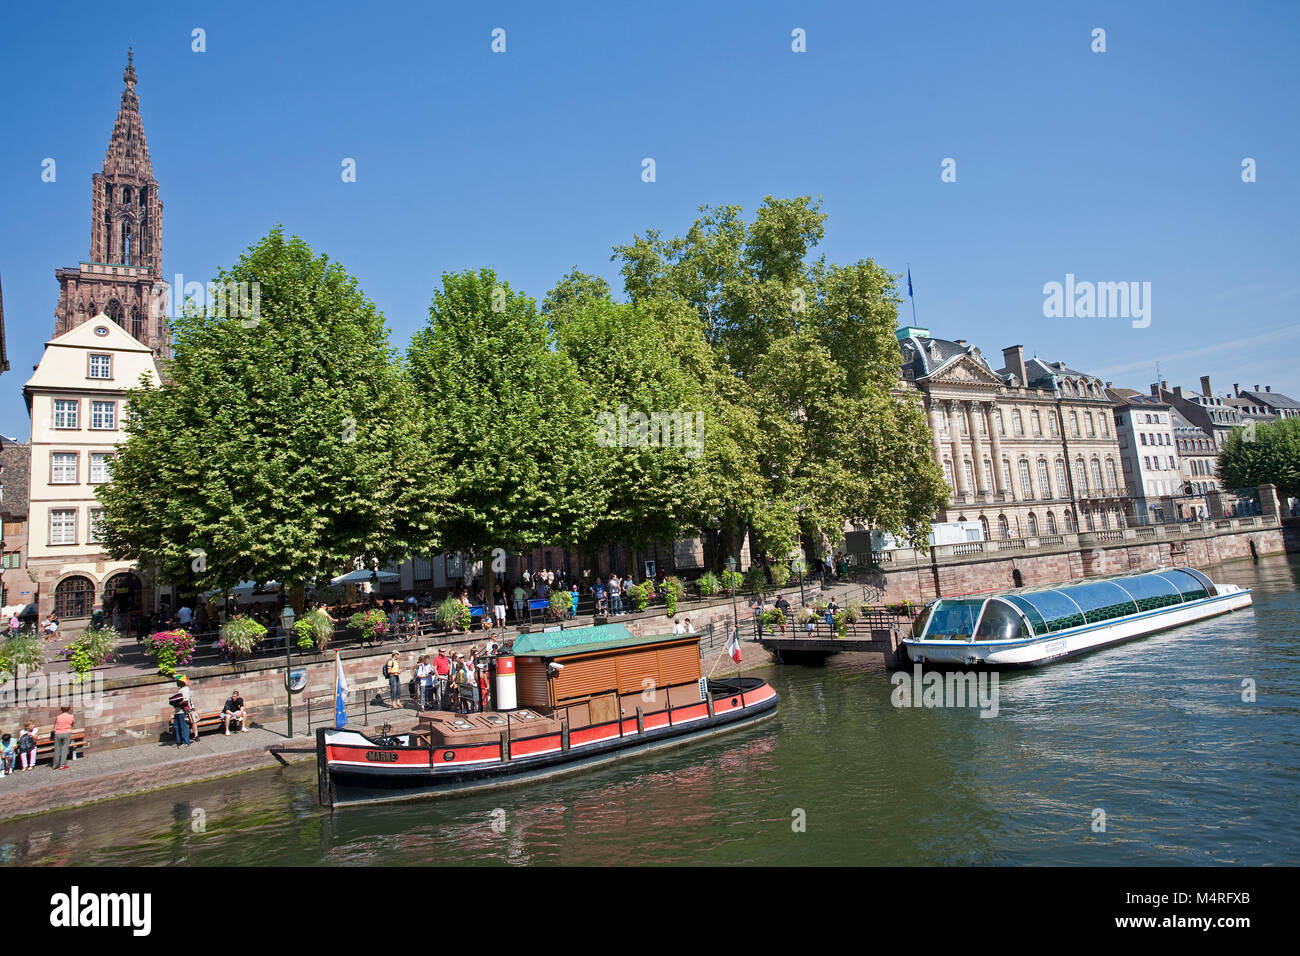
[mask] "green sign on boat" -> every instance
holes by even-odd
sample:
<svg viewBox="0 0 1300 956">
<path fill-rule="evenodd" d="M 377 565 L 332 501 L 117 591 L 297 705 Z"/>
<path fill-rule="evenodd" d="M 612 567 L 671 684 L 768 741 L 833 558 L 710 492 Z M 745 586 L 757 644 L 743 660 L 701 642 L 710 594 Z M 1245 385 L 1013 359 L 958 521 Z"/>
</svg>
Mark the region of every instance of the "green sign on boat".
<svg viewBox="0 0 1300 956">
<path fill-rule="evenodd" d="M 636 637 L 621 623 L 566 629 L 554 632 L 530 633 L 516 637 L 511 652 L 517 656 L 537 655 L 552 656 L 568 654 L 579 648 L 584 651 L 594 651 L 617 647 L 656 643 L 682 636 L 669 633 Z"/>
</svg>

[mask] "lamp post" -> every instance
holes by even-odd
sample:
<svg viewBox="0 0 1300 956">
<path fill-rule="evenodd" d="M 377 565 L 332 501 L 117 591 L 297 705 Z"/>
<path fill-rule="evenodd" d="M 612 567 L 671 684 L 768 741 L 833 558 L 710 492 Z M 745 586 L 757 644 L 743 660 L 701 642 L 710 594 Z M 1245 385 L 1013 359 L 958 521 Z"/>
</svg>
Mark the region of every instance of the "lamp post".
<svg viewBox="0 0 1300 956">
<path fill-rule="evenodd" d="M 800 603 L 802 607 L 805 603 L 803 583 L 803 577 L 805 562 L 802 553 L 795 560 L 795 566 L 799 576 L 799 582 L 801 599 Z"/>
<path fill-rule="evenodd" d="M 293 734 L 292 717 L 292 695 L 290 670 L 291 666 L 291 645 L 290 641 L 295 615 L 292 605 L 286 603 L 281 612 L 280 618 L 286 647 L 286 661 L 285 680 L 287 700 L 287 736 L 292 738 Z"/>
<path fill-rule="evenodd" d="M 729 574 L 728 579 L 730 586 L 733 608 L 733 624 L 734 632 L 738 641 L 738 615 L 735 592 L 735 571 L 737 564 L 734 556 L 728 558 L 726 563 Z"/>
</svg>

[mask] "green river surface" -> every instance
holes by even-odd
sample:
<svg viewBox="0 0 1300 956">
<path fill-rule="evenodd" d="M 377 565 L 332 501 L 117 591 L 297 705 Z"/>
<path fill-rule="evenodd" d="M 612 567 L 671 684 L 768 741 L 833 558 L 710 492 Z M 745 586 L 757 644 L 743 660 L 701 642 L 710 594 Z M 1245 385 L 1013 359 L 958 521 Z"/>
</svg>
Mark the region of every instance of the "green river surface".
<svg viewBox="0 0 1300 956">
<path fill-rule="evenodd" d="M 872 864 L 1259 865 L 1300 863 L 1300 749 L 1300 560 L 1290 555 L 1208 569 L 1212 578 L 1255 588 L 1253 608 L 1035 670 L 1001 673 L 997 716 L 981 717 L 979 708 L 898 708 L 892 704 L 889 675 L 875 655 L 843 655 L 822 666 L 783 666 L 754 672 L 772 682 L 783 698 L 775 718 L 739 732 L 544 783 L 449 800 L 424 800 L 328 811 L 317 805 L 315 762 L 236 776 L 0 824 L 0 863 L 25 866 L 601 864 Z M 1257 700 L 1242 701 L 1246 679 L 1255 681 Z"/>
</svg>

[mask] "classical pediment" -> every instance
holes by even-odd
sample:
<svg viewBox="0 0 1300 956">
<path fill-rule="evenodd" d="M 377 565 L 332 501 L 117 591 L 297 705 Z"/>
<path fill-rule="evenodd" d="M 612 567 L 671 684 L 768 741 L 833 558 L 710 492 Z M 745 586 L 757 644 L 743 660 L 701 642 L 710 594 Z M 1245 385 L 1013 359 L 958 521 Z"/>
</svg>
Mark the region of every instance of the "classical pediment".
<svg viewBox="0 0 1300 956">
<path fill-rule="evenodd" d="M 964 385 L 982 385 L 999 387 L 1004 384 L 1002 380 L 968 355 L 963 354 L 956 357 L 951 361 L 918 381 L 930 386 L 947 384 Z"/>
</svg>

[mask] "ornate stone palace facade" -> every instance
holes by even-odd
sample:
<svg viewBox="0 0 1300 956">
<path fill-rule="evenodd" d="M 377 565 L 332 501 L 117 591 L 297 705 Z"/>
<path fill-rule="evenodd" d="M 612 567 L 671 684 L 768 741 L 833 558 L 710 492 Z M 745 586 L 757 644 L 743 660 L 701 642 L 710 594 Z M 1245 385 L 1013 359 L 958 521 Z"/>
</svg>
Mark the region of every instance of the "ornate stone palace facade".
<svg viewBox="0 0 1300 956">
<path fill-rule="evenodd" d="M 902 355 L 902 389 L 918 392 L 928 416 L 936 462 L 941 466 L 953 494 L 936 516 L 937 521 L 979 520 L 987 538 L 1030 537 L 1122 527 L 1126 491 L 1121 476 L 1119 447 L 1112 424 L 1112 406 L 1099 379 L 1060 364 L 1024 359 L 1021 345 L 1003 349 L 1004 368 L 995 371 L 978 349 L 961 340 L 934 339 L 925 328 L 905 327 L 896 331 Z"/>
<path fill-rule="evenodd" d="M 102 170 L 93 176 L 90 257 L 75 267 L 55 270 L 61 289 L 55 316 L 55 337 L 59 336 L 103 313 L 130 333 L 138 341 L 150 347 L 156 357 L 167 359 L 171 353 L 170 330 L 167 320 L 167 285 L 162 278 L 162 204 L 154 177 L 139 109 L 133 55 L 129 52 L 120 106 Z"/>
</svg>

